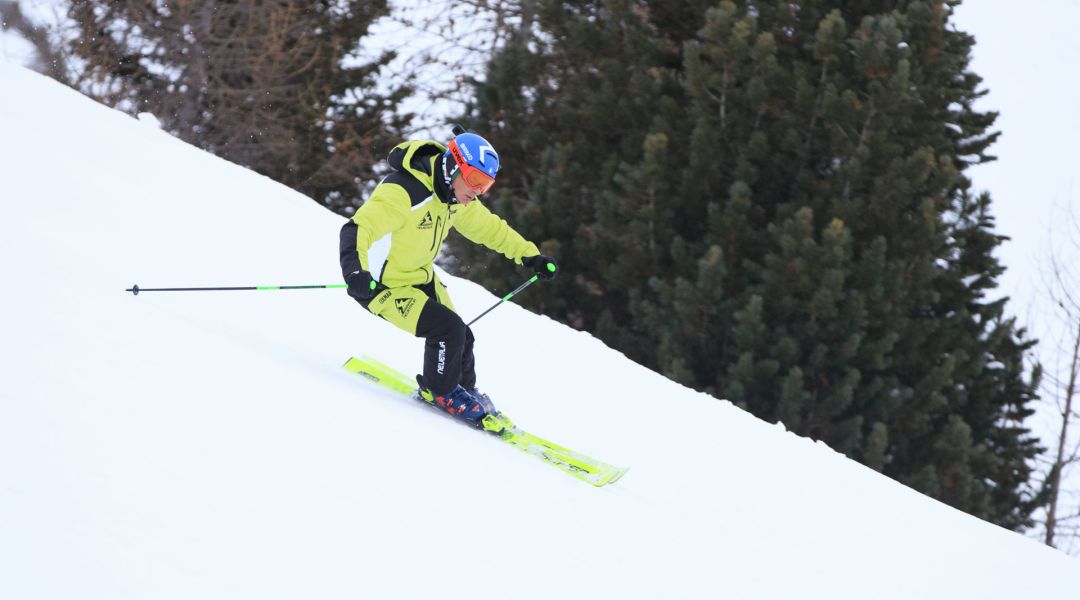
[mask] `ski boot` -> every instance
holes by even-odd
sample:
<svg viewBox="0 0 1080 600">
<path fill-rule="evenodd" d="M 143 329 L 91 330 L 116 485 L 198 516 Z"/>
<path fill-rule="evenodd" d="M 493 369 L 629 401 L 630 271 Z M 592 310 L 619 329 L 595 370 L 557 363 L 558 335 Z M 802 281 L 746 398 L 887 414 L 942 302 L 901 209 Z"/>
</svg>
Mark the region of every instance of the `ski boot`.
<svg viewBox="0 0 1080 600">
<path fill-rule="evenodd" d="M 416 395 L 419 399 L 447 412 L 451 415 L 464 421 L 474 427 L 483 428 L 482 421 L 495 408 L 488 397 L 473 393 L 459 385 L 450 392 L 444 395 L 435 395 L 425 386 L 421 376 L 417 375 L 418 388 Z"/>
</svg>

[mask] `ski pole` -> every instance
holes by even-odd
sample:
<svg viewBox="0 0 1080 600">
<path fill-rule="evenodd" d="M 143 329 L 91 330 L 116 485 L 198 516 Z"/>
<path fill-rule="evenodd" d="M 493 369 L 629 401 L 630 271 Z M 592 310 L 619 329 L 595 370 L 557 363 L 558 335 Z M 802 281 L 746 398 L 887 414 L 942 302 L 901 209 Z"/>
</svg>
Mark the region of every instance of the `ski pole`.
<svg viewBox="0 0 1080 600">
<path fill-rule="evenodd" d="M 307 289 L 336 289 L 347 288 L 346 284 L 302 285 L 247 286 L 239 287 L 191 287 L 169 288 L 141 288 L 136 284 L 124 291 L 130 292 L 137 296 L 141 292 L 149 292 L 153 291 L 160 292 L 194 291 L 269 291 L 284 290 Z"/>
<path fill-rule="evenodd" d="M 466 327 L 470 326 L 484 316 L 502 304 L 510 299 L 527 287 L 538 280 L 539 275 L 533 275 L 533 276 L 493 305 L 471 321 L 465 325 Z"/>
</svg>

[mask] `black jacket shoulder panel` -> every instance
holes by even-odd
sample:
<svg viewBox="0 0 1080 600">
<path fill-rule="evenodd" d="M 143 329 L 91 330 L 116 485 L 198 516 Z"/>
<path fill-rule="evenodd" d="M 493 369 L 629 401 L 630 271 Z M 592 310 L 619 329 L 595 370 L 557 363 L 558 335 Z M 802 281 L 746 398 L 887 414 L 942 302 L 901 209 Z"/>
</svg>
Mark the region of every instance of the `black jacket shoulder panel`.
<svg viewBox="0 0 1080 600">
<path fill-rule="evenodd" d="M 429 198 L 433 194 L 424 184 L 411 175 L 407 173 L 399 171 L 395 171 L 384 178 L 382 183 L 389 183 L 398 185 L 406 191 L 410 200 L 411 206 L 415 206 Z"/>
</svg>

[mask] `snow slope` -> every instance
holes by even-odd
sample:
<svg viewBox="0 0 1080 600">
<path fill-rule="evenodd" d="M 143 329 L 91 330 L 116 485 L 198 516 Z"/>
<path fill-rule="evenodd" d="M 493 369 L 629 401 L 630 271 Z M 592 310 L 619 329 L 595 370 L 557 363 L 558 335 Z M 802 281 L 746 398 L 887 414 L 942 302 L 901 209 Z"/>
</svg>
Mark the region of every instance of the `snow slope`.
<svg viewBox="0 0 1080 600">
<path fill-rule="evenodd" d="M 192 148 L 157 130 L 19 67 L 0 63 L 0 271 L 3 287 L 0 328 L 0 598 L 498 598 L 1059 598 L 1080 593 L 1080 564 L 1062 554 L 930 500 L 833 452 L 642 368 L 589 336 L 508 304 L 475 325 L 480 384 L 521 426 L 631 470 L 617 485 L 599 489 L 344 372 L 339 366 L 350 354 L 372 353 L 407 373 L 418 369 L 422 343 L 369 316 L 340 290 L 130 295 L 125 287 L 337 283 L 337 233 L 342 219 L 279 184 Z M 472 317 L 497 298 L 469 281 L 446 277 L 460 312 Z M 558 377 L 536 379 L 538 362 Z"/>
</svg>

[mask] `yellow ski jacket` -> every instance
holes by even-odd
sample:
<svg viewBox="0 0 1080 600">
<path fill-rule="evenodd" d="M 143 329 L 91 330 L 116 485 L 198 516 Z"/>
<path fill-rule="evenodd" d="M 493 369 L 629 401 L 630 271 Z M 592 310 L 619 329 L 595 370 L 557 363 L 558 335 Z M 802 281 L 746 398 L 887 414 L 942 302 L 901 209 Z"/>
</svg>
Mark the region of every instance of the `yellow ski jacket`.
<svg viewBox="0 0 1080 600">
<path fill-rule="evenodd" d="M 479 198 L 464 206 L 446 201 L 453 195 L 443 175 L 443 157 L 447 147 L 433 141 L 410 141 L 399 144 L 389 154 L 388 163 L 395 170 L 383 179 L 366 202 L 341 229 L 340 258 L 344 276 L 360 269 L 368 271 L 376 281 L 389 288 L 427 284 L 433 280 L 434 274 L 432 265 L 451 229 L 455 228 L 470 241 L 484 245 L 521 265 L 521 258 L 540 254 L 536 245 L 526 240 L 501 218 L 489 211 Z"/>
</svg>

